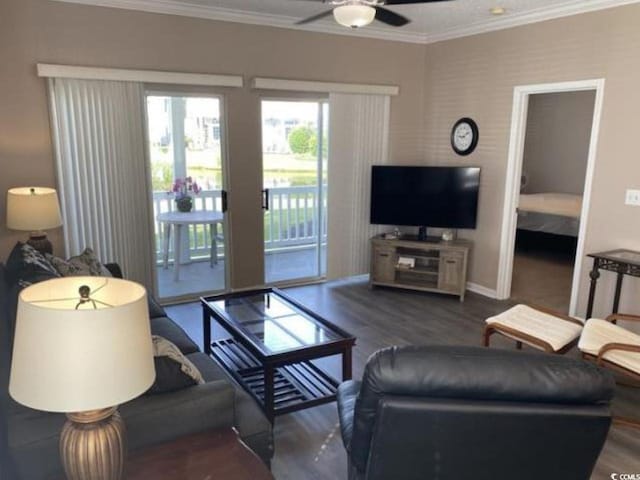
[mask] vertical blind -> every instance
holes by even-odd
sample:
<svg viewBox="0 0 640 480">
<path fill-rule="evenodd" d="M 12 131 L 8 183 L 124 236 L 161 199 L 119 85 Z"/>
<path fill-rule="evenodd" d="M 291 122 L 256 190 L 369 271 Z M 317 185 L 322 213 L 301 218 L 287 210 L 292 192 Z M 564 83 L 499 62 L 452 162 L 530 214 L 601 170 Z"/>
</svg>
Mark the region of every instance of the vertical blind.
<svg viewBox="0 0 640 480">
<path fill-rule="evenodd" d="M 386 95 L 330 94 L 331 119 L 329 128 L 328 209 L 328 278 L 337 278 L 365 273 L 369 272 L 370 256 L 369 238 L 380 231 L 378 227 L 370 225 L 369 216 L 371 165 L 388 164 L 388 149 L 390 102 L 390 97 Z"/>
<path fill-rule="evenodd" d="M 149 193 L 150 189 L 148 170 L 144 146 L 144 89 L 141 83 L 111 81 L 50 78 L 48 82 L 51 118 L 59 193 L 65 222 L 64 233 L 67 255 L 74 255 L 91 246 L 103 262 L 116 261 L 121 265 L 127 277 L 149 288 L 153 288 L 153 232 Z"/>
</svg>

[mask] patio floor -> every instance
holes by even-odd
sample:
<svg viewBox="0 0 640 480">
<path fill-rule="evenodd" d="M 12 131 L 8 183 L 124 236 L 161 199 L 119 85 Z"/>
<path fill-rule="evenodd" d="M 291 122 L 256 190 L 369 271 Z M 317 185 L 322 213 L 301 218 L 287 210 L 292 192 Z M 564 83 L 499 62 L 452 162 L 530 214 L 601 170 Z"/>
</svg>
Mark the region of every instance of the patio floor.
<svg viewBox="0 0 640 480">
<path fill-rule="evenodd" d="M 171 263 L 166 271 L 160 264 L 157 268 L 159 297 L 162 299 L 187 296 L 224 290 L 225 286 L 224 270 L 225 266 L 224 258 L 220 257 L 217 265 L 211 267 L 207 258 L 191 262 L 180 267 L 180 279 L 176 283 L 173 278 L 173 267 Z M 314 247 L 300 250 L 273 252 L 266 255 L 265 263 L 266 283 L 269 284 L 287 280 L 317 276 L 317 254 Z M 323 248 L 323 262 L 326 266 L 325 254 L 327 249 Z"/>
</svg>

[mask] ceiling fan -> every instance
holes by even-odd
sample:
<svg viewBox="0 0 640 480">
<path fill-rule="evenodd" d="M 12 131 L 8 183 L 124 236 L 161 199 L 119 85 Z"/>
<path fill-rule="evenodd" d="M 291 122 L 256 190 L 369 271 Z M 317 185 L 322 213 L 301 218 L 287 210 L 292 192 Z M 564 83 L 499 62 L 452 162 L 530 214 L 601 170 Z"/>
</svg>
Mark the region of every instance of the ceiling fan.
<svg viewBox="0 0 640 480">
<path fill-rule="evenodd" d="M 410 19 L 383 7 L 386 5 L 395 5 L 431 3 L 449 0 L 310 0 L 313 1 L 319 1 L 332 5 L 333 9 L 321 13 L 296 22 L 297 26 L 310 23 L 319 20 L 328 16 L 333 15 L 338 24 L 351 28 L 358 28 L 363 27 L 371 23 L 374 19 L 395 27 L 401 27 L 410 23 Z"/>
</svg>

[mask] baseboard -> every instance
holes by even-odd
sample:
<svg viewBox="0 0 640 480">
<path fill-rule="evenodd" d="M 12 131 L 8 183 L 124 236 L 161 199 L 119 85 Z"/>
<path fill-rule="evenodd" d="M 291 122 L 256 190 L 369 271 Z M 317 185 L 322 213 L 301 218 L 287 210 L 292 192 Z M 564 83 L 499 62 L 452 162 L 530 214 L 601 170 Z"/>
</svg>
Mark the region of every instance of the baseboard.
<svg viewBox="0 0 640 480">
<path fill-rule="evenodd" d="M 498 297 L 496 289 L 491 289 L 475 283 L 467 282 L 466 288 L 470 291 L 479 294 L 492 299 L 497 299 Z"/>
</svg>

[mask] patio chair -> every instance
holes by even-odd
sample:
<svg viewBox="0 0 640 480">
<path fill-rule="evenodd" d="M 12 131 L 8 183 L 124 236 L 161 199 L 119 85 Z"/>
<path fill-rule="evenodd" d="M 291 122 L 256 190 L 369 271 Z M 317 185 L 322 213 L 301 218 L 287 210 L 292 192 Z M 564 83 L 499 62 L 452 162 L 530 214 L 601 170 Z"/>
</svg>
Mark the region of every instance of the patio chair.
<svg viewBox="0 0 640 480">
<path fill-rule="evenodd" d="M 607 368 L 631 380 L 630 385 L 638 388 L 640 380 L 640 335 L 635 333 L 616 324 L 618 320 L 640 322 L 640 316 L 625 314 L 611 314 L 604 320 L 592 318 L 587 321 L 579 340 L 578 347 L 585 359 L 593 361 L 602 367 Z M 640 428 L 640 419 L 636 419 L 614 416 L 614 423 Z"/>
</svg>

